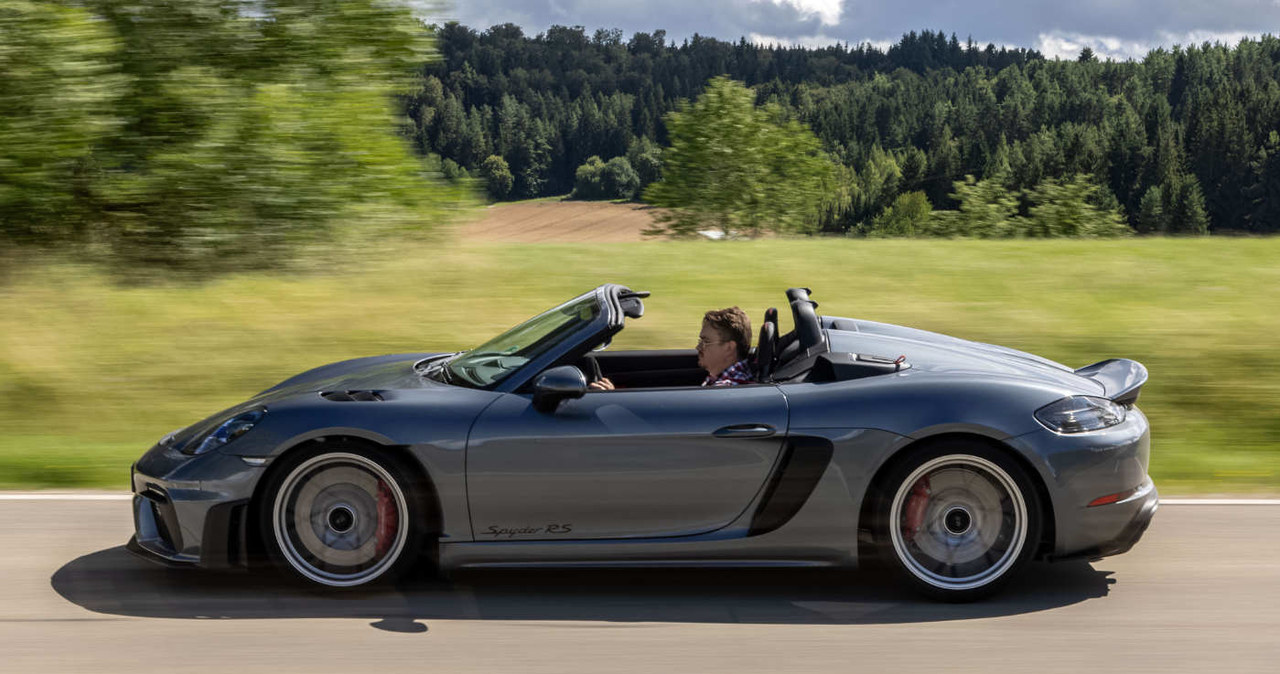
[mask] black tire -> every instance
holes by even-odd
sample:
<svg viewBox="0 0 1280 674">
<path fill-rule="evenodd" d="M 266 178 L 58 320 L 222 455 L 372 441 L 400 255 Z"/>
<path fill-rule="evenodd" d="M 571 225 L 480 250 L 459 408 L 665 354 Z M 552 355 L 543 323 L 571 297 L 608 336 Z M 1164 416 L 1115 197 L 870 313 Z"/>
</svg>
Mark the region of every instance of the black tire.
<svg viewBox="0 0 1280 674">
<path fill-rule="evenodd" d="M 259 506 L 259 527 L 265 548 L 274 564 L 288 575 L 313 586 L 337 589 L 360 588 L 393 581 L 414 566 L 421 555 L 428 539 L 425 525 L 429 521 L 424 489 L 409 477 L 413 474 L 392 454 L 358 442 L 331 440 L 285 456 L 268 477 Z"/>
<path fill-rule="evenodd" d="M 1022 569 L 1038 547 L 1043 523 L 1039 495 L 1026 471 L 1007 454 L 976 440 L 954 440 L 923 447 L 895 465 L 880 484 L 875 515 L 875 538 L 879 559 L 920 593 L 935 599 L 956 602 L 972 601 L 991 595 Z"/>
</svg>

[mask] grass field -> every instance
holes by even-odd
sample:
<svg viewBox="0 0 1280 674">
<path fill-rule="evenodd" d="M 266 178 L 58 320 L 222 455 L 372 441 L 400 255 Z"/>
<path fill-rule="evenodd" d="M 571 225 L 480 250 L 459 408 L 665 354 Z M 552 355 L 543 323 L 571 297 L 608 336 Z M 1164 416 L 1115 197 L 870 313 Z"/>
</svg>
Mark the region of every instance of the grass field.
<svg viewBox="0 0 1280 674">
<path fill-rule="evenodd" d="M 114 287 L 98 275 L 71 266 L 46 266 L 12 277 L 0 291 L 0 484 L 12 488 L 81 486 L 126 489 L 129 463 L 165 432 L 202 418 L 299 371 L 333 360 L 392 352 L 465 348 L 551 304 L 608 280 L 653 291 L 646 316 L 624 331 L 613 348 L 690 347 L 704 309 L 738 304 L 757 319 L 767 306 L 782 306 L 786 286 L 808 285 L 825 313 L 904 324 L 1023 349 L 1075 366 L 1119 355 L 1146 363 L 1152 376 L 1140 403 L 1153 424 L 1152 472 L 1166 493 L 1280 491 L 1280 239 L 1139 239 L 1118 241 L 777 240 L 748 242 L 645 242 L 626 244 L 411 244 L 329 275 L 232 276 L 201 286 Z"/>
</svg>

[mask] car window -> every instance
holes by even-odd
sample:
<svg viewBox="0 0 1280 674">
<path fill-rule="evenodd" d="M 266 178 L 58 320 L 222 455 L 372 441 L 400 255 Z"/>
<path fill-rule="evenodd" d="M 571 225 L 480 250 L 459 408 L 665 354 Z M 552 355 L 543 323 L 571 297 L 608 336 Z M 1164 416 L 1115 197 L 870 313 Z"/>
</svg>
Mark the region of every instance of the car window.
<svg viewBox="0 0 1280 674">
<path fill-rule="evenodd" d="M 520 324 L 470 351 L 463 353 L 448 364 L 450 373 L 472 386 L 483 387 L 498 383 L 526 364 L 549 350 L 566 337 L 592 321 L 599 315 L 600 307 L 593 293 L 563 304 Z"/>
</svg>

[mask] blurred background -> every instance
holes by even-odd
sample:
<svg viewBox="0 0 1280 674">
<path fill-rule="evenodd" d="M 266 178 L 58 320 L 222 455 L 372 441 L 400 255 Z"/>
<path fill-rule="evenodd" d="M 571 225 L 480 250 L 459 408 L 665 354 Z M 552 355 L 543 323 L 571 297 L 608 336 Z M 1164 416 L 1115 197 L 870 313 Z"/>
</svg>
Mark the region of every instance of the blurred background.
<svg viewBox="0 0 1280 674">
<path fill-rule="evenodd" d="M 792 286 L 810 286 L 824 313 L 897 323 L 1027 350 L 1076 367 L 1114 356 L 1141 360 L 1152 373 L 1140 403 L 1153 425 L 1152 473 L 1164 494 L 1280 492 L 1280 241 L 1280 40 L 1269 36 L 1172 48 L 1122 60 L 1101 59 L 1086 45 L 1074 57 L 962 40 L 942 32 L 911 32 L 892 44 L 811 46 L 562 26 L 529 35 L 515 24 L 473 27 L 439 20 L 448 7 L 391 1 L 7 0 L 0 16 L 0 488 L 127 487 L 129 464 L 158 438 L 313 366 L 366 354 L 465 349 L 543 309 L 606 281 L 653 291 L 644 319 L 631 323 L 612 348 L 689 347 L 707 308 L 738 305 L 756 320 Z"/>
</svg>

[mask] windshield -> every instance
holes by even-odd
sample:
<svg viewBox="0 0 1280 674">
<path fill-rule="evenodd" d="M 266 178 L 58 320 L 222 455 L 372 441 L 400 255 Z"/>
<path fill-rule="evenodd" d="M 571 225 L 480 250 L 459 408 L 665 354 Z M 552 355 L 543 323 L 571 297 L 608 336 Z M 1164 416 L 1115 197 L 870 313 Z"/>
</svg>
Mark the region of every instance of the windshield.
<svg viewBox="0 0 1280 674">
<path fill-rule="evenodd" d="M 511 329 L 450 361 L 447 367 L 450 374 L 472 386 L 485 387 L 499 382 L 529 362 L 549 350 L 565 337 L 596 318 L 600 311 L 594 292 L 558 306 Z"/>
</svg>

